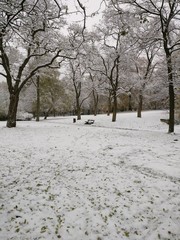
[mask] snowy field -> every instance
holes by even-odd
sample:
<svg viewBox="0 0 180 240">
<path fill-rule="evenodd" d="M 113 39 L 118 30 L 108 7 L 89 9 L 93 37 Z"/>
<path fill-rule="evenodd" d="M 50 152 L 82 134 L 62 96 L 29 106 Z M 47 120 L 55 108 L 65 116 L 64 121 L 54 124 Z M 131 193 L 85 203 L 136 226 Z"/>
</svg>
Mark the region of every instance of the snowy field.
<svg viewBox="0 0 180 240">
<path fill-rule="evenodd" d="M 175 126 L 175 134 L 167 134 L 168 126 L 164 123 L 160 122 L 160 118 L 167 118 L 167 111 L 150 111 L 142 113 L 142 119 L 136 118 L 136 113 L 120 113 L 117 117 L 117 122 L 112 123 L 111 118 L 105 115 L 93 116 L 83 116 L 81 121 L 73 123 L 73 117 L 65 117 L 49 118 L 38 123 L 34 121 L 17 123 L 17 128 L 9 129 L 5 127 L 5 122 L 0 122 L 0 240 L 54 240 L 58 239 L 67 240 L 139 240 L 168 240 L 180 240 L 180 126 Z M 90 118 L 96 119 L 94 125 L 85 125 L 84 121 Z"/>
</svg>

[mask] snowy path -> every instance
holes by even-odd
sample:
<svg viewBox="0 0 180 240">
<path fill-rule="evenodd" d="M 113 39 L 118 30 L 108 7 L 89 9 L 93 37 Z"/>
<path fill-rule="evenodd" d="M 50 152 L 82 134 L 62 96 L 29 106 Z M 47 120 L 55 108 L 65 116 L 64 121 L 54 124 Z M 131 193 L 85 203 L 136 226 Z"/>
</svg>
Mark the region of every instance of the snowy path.
<svg viewBox="0 0 180 240">
<path fill-rule="evenodd" d="M 59 120 L 50 120 L 39 123 L 33 122 L 21 122 L 16 129 L 7 129 L 0 123 L 1 148 L 0 153 L 1 174 L 0 183 L 0 239 L 5 240 L 13 239 L 18 240 L 52 239 L 73 240 L 121 240 L 128 239 L 133 240 L 140 239 L 145 240 L 164 239 L 180 240 L 180 129 L 178 125 L 176 135 L 168 135 L 165 130 L 168 126 L 156 121 L 155 115 L 159 120 L 161 112 L 157 112 L 142 126 L 136 124 L 138 120 L 131 119 L 128 115 L 119 116 L 121 120 L 127 116 L 128 120 L 121 125 L 103 122 L 103 116 L 97 116 L 95 126 L 85 126 L 82 121 L 76 124 L 72 124 L 72 118 L 66 118 Z M 141 131 L 120 130 L 124 128 L 140 129 Z M 152 131 L 151 125 L 158 126 Z"/>
</svg>

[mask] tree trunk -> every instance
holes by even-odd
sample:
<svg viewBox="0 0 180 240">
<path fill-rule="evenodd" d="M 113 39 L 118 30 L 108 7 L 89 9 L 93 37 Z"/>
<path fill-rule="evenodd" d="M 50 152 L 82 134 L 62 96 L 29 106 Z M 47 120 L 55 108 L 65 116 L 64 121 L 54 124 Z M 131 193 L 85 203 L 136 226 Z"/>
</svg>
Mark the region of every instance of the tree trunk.
<svg viewBox="0 0 180 240">
<path fill-rule="evenodd" d="M 51 111 L 51 107 L 45 112 L 44 113 L 44 119 L 46 120 L 49 115 L 49 114 Z"/>
<path fill-rule="evenodd" d="M 113 97 L 113 109 L 112 122 L 115 122 L 116 121 L 117 109 L 117 98 L 116 93 Z"/>
<path fill-rule="evenodd" d="M 132 103 L 131 105 L 132 98 L 130 93 L 128 96 L 128 110 L 131 111 L 132 111 Z"/>
<path fill-rule="evenodd" d="M 9 128 L 16 127 L 16 120 L 17 110 L 19 99 L 19 93 L 11 93 L 10 96 L 10 100 L 9 107 L 8 111 L 7 122 L 6 126 Z"/>
<path fill-rule="evenodd" d="M 108 100 L 108 106 L 107 115 L 109 116 L 111 112 L 111 95 L 109 95 Z"/>
<path fill-rule="evenodd" d="M 173 80 L 173 70 L 171 56 L 170 54 L 165 56 L 167 57 L 167 60 L 168 75 L 169 89 L 169 128 L 168 132 L 170 133 L 174 132 L 174 119 L 175 111 L 174 113 L 175 103 L 174 87 Z"/>
<path fill-rule="evenodd" d="M 48 112 L 44 112 L 44 120 L 46 120 L 48 116 Z"/>
<path fill-rule="evenodd" d="M 99 100 L 98 93 L 97 95 L 93 89 L 93 93 L 94 107 L 94 116 L 98 115 L 97 114 L 98 104 L 98 98 Z"/>
<path fill-rule="evenodd" d="M 40 89 L 39 76 L 37 76 L 36 85 L 37 83 L 36 87 L 37 95 L 37 99 L 36 112 L 37 110 L 36 115 L 36 121 L 39 122 L 40 110 Z"/>
<path fill-rule="evenodd" d="M 81 109 L 78 105 L 77 110 L 77 120 L 81 120 Z"/>
<path fill-rule="evenodd" d="M 141 118 L 142 114 L 142 110 L 143 100 L 142 91 L 139 95 L 139 99 L 137 113 L 137 117 L 140 118 Z"/>
<path fill-rule="evenodd" d="M 97 105 L 94 105 L 94 116 L 98 115 L 97 114 Z"/>
<path fill-rule="evenodd" d="M 174 88 L 173 83 L 169 83 L 169 131 L 167 132 L 171 133 L 174 132 L 174 113 L 175 115 L 174 110 L 174 105 L 175 107 L 174 98 Z"/>
<path fill-rule="evenodd" d="M 81 109 L 78 96 L 76 98 L 76 110 L 77 120 L 81 120 Z"/>
</svg>

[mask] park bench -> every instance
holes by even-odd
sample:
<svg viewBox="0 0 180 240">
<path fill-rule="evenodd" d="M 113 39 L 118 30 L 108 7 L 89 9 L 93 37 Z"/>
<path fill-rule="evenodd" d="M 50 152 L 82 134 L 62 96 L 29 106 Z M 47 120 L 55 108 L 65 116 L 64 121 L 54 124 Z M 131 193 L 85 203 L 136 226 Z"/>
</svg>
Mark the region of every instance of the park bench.
<svg viewBox="0 0 180 240">
<path fill-rule="evenodd" d="M 90 125 L 94 123 L 95 120 L 91 119 L 87 119 L 89 120 L 85 121 L 85 124 L 90 124 Z"/>
<path fill-rule="evenodd" d="M 160 121 L 165 123 L 168 124 L 169 124 L 169 119 L 160 119 Z"/>
<path fill-rule="evenodd" d="M 165 123 L 168 124 L 169 124 L 169 119 L 160 119 L 160 121 Z M 180 125 L 180 121 L 175 119 L 174 122 L 175 125 Z"/>
</svg>

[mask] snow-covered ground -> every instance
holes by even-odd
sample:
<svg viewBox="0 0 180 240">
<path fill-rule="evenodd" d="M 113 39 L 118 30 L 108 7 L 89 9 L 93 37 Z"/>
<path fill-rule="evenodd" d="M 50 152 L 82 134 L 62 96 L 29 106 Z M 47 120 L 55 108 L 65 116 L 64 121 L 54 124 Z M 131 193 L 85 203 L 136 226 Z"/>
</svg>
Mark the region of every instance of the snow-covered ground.
<svg viewBox="0 0 180 240">
<path fill-rule="evenodd" d="M 105 115 L 93 116 L 83 116 L 81 121 L 73 123 L 73 117 L 60 117 L 43 120 L 38 123 L 34 121 L 17 123 L 17 128 L 9 129 L 5 127 L 5 122 L 0 122 L 0 240 L 18 240 L 54 240 L 58 239 L 67 240 L 123 240 L 127 239 L 134 240 L 154 240 L 161 239 L 180 240 L 180 126 L 175 126 L 175 134 L 167 134 L 168 126 L 164 123 L 160 122 L 160 118 L 167 118 L 167 111 L 151 111 L 143 113 L 142 119 L 136 118 L 136 113 L 120 113 L 117 117 L 117 122 L 112 123 L 111 118 Z M 95 124 L 86 126 L 83 122 L 89 118 L 95 119 Z"/>
</svg>

